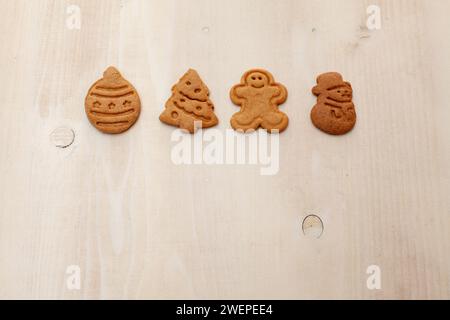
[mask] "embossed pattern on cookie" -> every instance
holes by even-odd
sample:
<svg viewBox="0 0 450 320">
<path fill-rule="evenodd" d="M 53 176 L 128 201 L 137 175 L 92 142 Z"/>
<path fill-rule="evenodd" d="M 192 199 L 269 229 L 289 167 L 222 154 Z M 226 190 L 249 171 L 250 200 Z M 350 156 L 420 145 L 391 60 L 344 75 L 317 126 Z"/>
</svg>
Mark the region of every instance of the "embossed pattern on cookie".
<svg viewBox="0 0 450 320">
<path fill-rule="evenodd" d="M 344 81 L 341 74 L 335 72 L 331 72 L 320 75 L 317 79 L 317 84 L 312 91 L 314 95 L 318 96 L 317 104 L 313 108 L 311 112 L 311 120 L 316 127 L 326 133 L 333 135 L 342 135 L 351 131 L 355 126 L 357 118 L 353 101 L 353 90 L 350 83 Z"/>
<path fill-rule="evenodd" d="M 85 110 L 88 118 L 95 127 L 102 132 L 110 134 L 118 134 L 126 131 L 134 125 L 140 115 L 141 105 L 139 96 L 136 90 L 128 81 L 123 78 L 118 70 L 113 67 L 109 67 L 104 73 L 103 78 L 95 82 L 89 90 L 85 100 Z"/>
<path fill-rule="evenodd" d="M 210 93 L 208 88 L 203 82 L 198 74 L 195 70 L 190 69 L 183 76 L 176 85 L 172 86 L 172 94 L 166 103 L 164 112 L 160 115 L 160 120 L 164 123 L 189 131 L 191 133 L 195 133 L 198 128 L 209 128 L 218 124 L 218 119 L 214 112 L 214 106 L 209 97 Z M 201 124 L 198 126 L 195 124 Z"/>
<path fill-rule="evenodd" d="M 288 96 L 287 89 L 281 83 L 276 83 L 271 73 L 265 70 L 259 69 L 254 69 L 246 72 L 242 77 L 240 84 L 235 86 L 231 89 L 230 96 L 233 103 L 241 107 L 240 112 L 234 114 L 231 120 L 232 127 L 236 130 L 244 131 L 255 130 L 261 127 L 265 129 L 270 133 L 281 132 L 287 128 L 289 121 L 288 116 L 277 108 L 286 101 Z"/>
</svg>

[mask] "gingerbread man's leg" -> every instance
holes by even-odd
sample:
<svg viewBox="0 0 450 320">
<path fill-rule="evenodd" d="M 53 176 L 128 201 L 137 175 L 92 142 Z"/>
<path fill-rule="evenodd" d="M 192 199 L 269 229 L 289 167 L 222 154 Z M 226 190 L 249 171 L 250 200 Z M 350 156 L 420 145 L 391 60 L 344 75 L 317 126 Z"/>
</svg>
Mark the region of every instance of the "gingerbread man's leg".
<svg viewBox="0 0 450 320">
<path fill-rule="evenodd" d="M 260 117 L 254 118 L 248 113 L 241 112 L 237 112 L 239 113 L 234 114 L 231 120 L 231 124 L 234 129 L 237 130 L 241 130 L 245 131 L 252 130 L 256 130 L 260 125 L 262 121 Z"/>
<path fill-rule="evenodd" d="M 287 127 L 289 122 L 287 115 L 280 111 L 273 111 L 265 113 L 261 116 L 262 120 L 261 127 L 262 127 L 270 132 L 272 130 L 277 130 L 280 132 L 284 131 Z"/>
</svg>

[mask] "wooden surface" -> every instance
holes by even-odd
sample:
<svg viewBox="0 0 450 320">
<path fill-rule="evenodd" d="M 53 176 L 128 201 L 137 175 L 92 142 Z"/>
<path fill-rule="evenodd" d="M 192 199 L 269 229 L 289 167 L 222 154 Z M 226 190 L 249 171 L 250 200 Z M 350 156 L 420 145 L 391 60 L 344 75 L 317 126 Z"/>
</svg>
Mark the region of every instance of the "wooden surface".
<svg viewBox="0 0 450 320">
<path fill-rule="evenodd" d="M 373 299 L 450 298 L 450 58 L 450 0 L 335 0 L 129 1 L 96 0 L 52 1 L 1 0 L 2 18 L 0 24 L 1 98 L 0 119 L 0 298 L 119 299 L 160 298 L 354 298 Z M 172 129 L 157 120 L 173 85 L 188 68 L 196 68 L 211 91 L 222 132 L 229 128 L 229 119 L 238 109 L 229 101 L 228 92 L 245 70 L 254 67 L 268 68 L 289 90 L 289 101 L 280 108 L 290 116 L 290 128 L 280 136 L 280 172 L 274 176 L 261 176 L 257 166 L 175 166 L 170 158 Z M 116 65 L 140 93 L 143 109 L 139 122 L 128 133 L 117 136 L 102 135 L 91 126 L 84 113 L 84 96 L 108 65 Z M 355 130 L 349 135 L 335 139 L 313 128 L 308 115 L 316 100 L 310 91 L 319 73 L 338 70 L 353 84 L 359 121 Z M 302 220 L 313 213 L 322 219 L 325 230 L 319 239 L 303 235 Z M 366 28 L 367 8 L 371 3 L 381 6 L 382 29 L 370 31 Z M 366 269 L 373 264 L 381 267 L 382 290 L 368 290 Z M 66 269 L 73 264 L 81 268 L 81 290 L 68 290 Z M 67 29 L 67 6 L 74 4 L 81 8 L 81 29 Z"/>
</svg>

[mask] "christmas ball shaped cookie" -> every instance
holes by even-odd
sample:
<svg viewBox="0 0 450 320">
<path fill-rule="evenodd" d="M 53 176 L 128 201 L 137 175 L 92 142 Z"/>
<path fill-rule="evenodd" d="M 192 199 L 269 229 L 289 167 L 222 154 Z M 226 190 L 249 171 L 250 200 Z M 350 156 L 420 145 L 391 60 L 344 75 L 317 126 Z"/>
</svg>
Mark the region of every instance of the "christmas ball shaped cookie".
<svg viewBox="0 0 450 320">
<path fill-rule="evenodd" d="M 133 126 L 139 117 L 141 108 L 141 104 L 139 96 L 132 84 L 125 80 L 117 69 L 113 67 L 109 67 L 104 73 L 103 78 L 94 83 L 87 94 L 85 101 L 85 108 L 87 116 L 92 125 L 102 132 L 110 134 L 117 134 L 125 132 Z"/>
</svg>

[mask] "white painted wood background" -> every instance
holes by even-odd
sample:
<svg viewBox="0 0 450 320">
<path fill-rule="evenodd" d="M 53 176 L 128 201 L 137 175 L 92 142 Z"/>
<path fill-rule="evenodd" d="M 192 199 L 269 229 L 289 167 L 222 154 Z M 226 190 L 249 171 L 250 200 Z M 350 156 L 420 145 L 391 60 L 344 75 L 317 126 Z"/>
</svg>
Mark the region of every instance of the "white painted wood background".
<svg viewBox="0 0 450 320">
<path fill-rule="evenodd" d="M 110 299 L 183 298 L 354 298 L 373 299 L 450 298 L 450 29 L 448 0 L 209 0 L 148 1 L 78 0 L 0 0 L 1 77 L 0 82 L 0 298 Z M 172 86 L 188 68 L 196 68 L 210 88 L 222 131 L 230 127 L 229 120 L 238 109 L 229 101 L 228 92 L 247 68 L 266 67 L 289 89 L 289 101 L 280 108 L 290 116 L 290 128 L 280 136 L 280 171 L 277 176 L 263 177 L 256 166 L 175 166 L 170 159 L 172 129 L 157 120 Z M 84 114 L 84 96 L 108 65 L 116 65 L 140 93 L 144 109 L 138 123 L 126 134 L 115 136 L 101 134 L 92 127 Z M 330 137 L 313 128 L 308 115 L 316 100 L 310 91 L 318 74 L 328 71 L 339 71 L 353 84 L 359 121 L 355 130 L 345 137 Z M 300 223 L 308 214 L 318 214 L 326 226 L 320 240 L 304 236 Z M 75 143 L 64 149 L 56 147 L 50 133 L 61 126 L 75 130 Z M 368 31 L 366 25 L 368 5 L 380 5 L 382 17 L 382 30 Z M 382 290 L 368 291 L 366 270 L 371 264 L 381 267 Z M 81 267 L 81 290 L 68 291 L 66 270 L 71 264 Z M 81 7 L 81 30 L 71 30 L 66 27 L 68 5 Z"/>
</svg>

